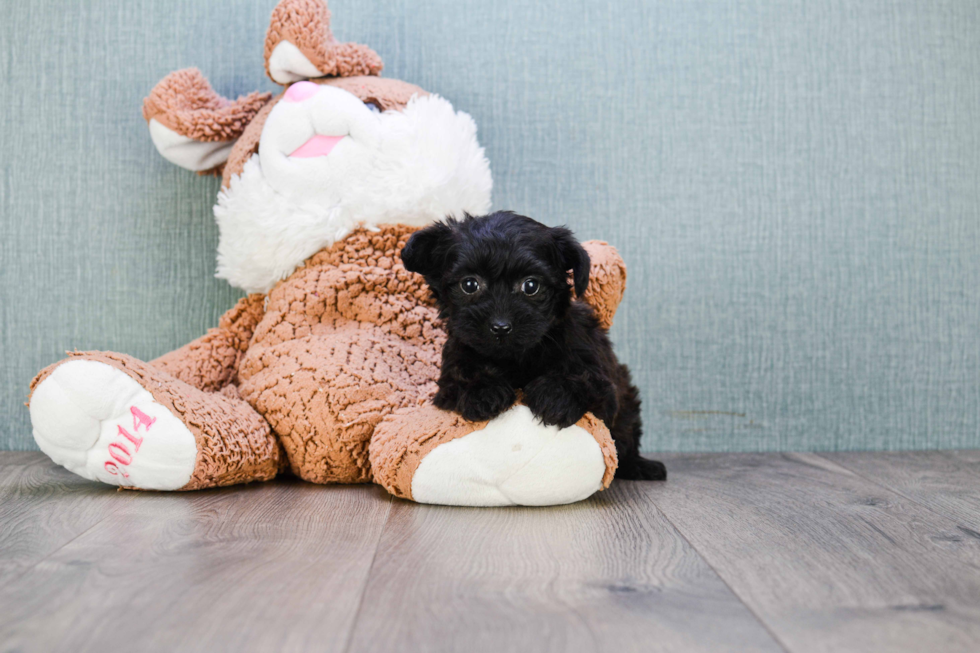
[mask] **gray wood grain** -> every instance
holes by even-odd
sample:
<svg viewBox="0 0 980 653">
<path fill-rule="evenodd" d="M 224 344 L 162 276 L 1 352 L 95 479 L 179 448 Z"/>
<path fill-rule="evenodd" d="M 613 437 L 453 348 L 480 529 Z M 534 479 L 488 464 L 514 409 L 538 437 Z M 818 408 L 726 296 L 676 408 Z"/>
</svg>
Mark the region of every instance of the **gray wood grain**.
<svg viewBox="0 0 980 653">
<path fill-rule="evenodd" d="M 7 582 L 101 521 L 121 504 L 107 487 L 81 478 L 55 465 L 43 454 L 36 452 L 0 452 L 0 584 Z"/>
<path fill-rule="evenodd" d="M 108 518 L 0 590 L 0 640 L 5 650 L 34 651 L 289 651 L 341 651 L 347 638 L 391 501 L 379 487 L 316 486 L 299 482 L 275 481 L 270 483 L 185 494 L 123 493 L 112 498 L 121 505 Z"/>
<path fill-rule="evenodd" d="M 373 566 L 349 650 L 354 653 L 366 651 L 508 651 L 780 651 L 780 647 L 655 507 L 656 484 L 622 483 L 584 503 L 555 508 L 469 509 L 422 506 L 396 500 Z"/>
<path fill-rule="evenodd" d="M 610 490 L 578 505 L 541 509 L 464 509 L 416 505 L 391 499 L 377 487 L 322 487 L 289 480 L 186 494 L 120 492 L 78 479 L 34 453 L 0 453 L 0 651 L 233 650 L 418 651 L 781 651 L 980 651 L 980 538 L 972 536 L 980 452 L 921 453 L 824 457 L 819 455 L 665 455 L 672 476 L 666 484 L 616 482 Z"/>
<path fill-rule="evenodd" d="M 972 537 L 980 539 L 980 451 L 974 450 L 959 451 L 905 452 L 877 452 L 838 454 L 829 453 L 819 455 L 956 521 L 963 537 Z"/>
<path fill-rule="evenodd" d="M 664 456 L 672 477 L 652 496 L 664 513 L 739 596 L 790 651 L 802 653 L 821 651 L 980 651 L 980 539 L 962 537 L 959 524 L 814 454 Z"/>
</svg>

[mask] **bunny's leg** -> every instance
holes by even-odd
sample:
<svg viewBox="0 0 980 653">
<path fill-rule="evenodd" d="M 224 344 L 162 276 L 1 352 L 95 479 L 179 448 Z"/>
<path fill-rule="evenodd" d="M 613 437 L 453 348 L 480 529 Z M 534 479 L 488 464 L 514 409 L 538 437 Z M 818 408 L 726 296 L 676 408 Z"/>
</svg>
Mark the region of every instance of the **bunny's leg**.
<svg viewBox="0 0 980 653">
<path fill-rule="evenodd" d="M 238 396 L 233 385 L 220 392 L 205 392 L 156 367 L 125 355 L 106 352 L 83 352 L 46 368 L 32 381 L 29 405 L 35 438 L 41 450 L 55 461 L 80 476 L 117 486 L 149 490 L 189 490 L 271 479 L 279 472 L 284 456 L 266 421 Z"/>
</svg>

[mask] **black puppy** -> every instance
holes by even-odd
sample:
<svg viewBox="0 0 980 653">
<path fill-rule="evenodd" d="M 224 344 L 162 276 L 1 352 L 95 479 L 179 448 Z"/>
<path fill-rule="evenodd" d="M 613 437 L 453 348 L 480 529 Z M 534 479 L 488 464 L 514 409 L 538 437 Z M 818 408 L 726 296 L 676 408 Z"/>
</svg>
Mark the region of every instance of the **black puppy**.
<svg viewBox="0 0 980 653">
<path fill-rule="evenodd" d="M 572 299 L 572 287 L 580 298 L 589 284 L 590 257 L 567 228 L 552 228 L 511 212 L 499 212 L 483 217 L 467 216 L 462 222 L 451 218 L 414 233 L 401 253 L 405 268 L 423 275 L 438 304 L 448 332 L 434 405 L 473 421 L 490 420 L 514 404 L 517 389 L 522 389 L 526 406 L 546 425 L 572 426 L 589 410 L 607 425 L 615 442 L 619 461 L 616 478 L 654 480 L 666 479 L 665 465 L 639 456 L 639 441 L 641 436 L 640 401 L 627 367 L 618 362 L 606 333 L 588 303 Z"/>
</svg>

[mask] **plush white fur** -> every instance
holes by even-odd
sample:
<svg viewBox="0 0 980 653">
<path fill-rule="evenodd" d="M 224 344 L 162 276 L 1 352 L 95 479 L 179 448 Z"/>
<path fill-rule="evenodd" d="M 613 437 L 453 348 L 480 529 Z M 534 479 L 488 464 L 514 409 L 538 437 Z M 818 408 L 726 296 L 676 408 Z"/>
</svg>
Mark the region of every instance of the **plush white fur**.
<svg viewBox="0 0 980 653">
<path fill-rule="evenodd" d="M 563 429 L 542 425 L 525 405 L 517 405 L 492 420 L 483 429 L 436 447 L 420 463 L 412 479 L 412 498 L 420 503 L 467 506 L 558 505 L 581 501 L 599 490 L 605 470 L 605 462 L 601 449 L 593 436 L 577 425 Z"/>
<path fill-rule="evenodd" d="M 268 292 L 276 282 L 288 276 L 309 256 L 339 240 L 359 226 L 374 227 L 385 224 L 424 225 L 447 217 L 488 212 L 492 181 L 488 162 L 476 136 L 476 125 L 468 114 L 454 111 L 449 101 L 434 95 L 412 98 L 404 111 L 372 112 L 352 94 L 324 85 L 312 98 L 299 102 L 279 101 L 264 125 L 258 156 L 253 156 L 220 196 L 214 210 L 220 230 L 217 276 L 248 292 Z M 293 158 L 289 155 L 314 135 L 346 136 L 327 157 Z"/>
</svg>

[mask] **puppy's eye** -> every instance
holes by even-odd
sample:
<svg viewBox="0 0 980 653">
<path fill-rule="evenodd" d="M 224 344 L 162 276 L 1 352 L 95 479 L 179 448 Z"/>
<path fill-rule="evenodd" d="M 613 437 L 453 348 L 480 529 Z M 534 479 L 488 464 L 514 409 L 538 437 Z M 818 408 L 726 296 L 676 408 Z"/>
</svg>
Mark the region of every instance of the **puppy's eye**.
<svg viewBox="0 0 980 653">
<path fill-rule="evenodd" d="M 460 283 L 460 287 L 465 294 L 472 294 L 478 291 L 480 287 L 480 285 L 477 279 L 472 277 L 468 277 L 463 279 Z"/>
<path fill-rule="evenodd" d="M 376 103 L 372 101 L 365 101 L 364 103 L 366 107 L 374 113 L 381 113 L 382 111 L 380 107 Z"/>
<path fill-rule="evenodd" d="M 524 294 L 528 296 L 532 296 L 538 293 L 539 289 L 539 283 L 536 279 L 530 278 L 524 281 L 521 286 L 521 289 Z"/>
</svg>

